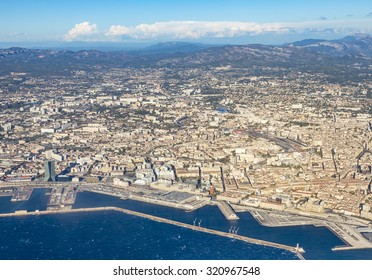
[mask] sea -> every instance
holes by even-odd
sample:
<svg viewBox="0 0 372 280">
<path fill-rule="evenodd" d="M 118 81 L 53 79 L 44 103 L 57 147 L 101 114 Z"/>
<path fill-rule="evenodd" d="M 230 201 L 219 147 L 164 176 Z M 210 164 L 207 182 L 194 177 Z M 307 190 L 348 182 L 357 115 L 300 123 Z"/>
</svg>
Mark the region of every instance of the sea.
<svg viewBox="0 0 372 280">
<path fill-rule="evenodd" d="M 81 212 L 32 216 L 0 217 L 0 260 L 33 260 L 40 259 L 79 260 L 83 259 L 98 260 L 129 259 L 134 260 L 201 260 L 294 260 L 298 258 L 295 254 L 281 249 L 252 244 L 227 237 L 223 237 L 150 220 L 114 211 L 98 211 L 94 212 Z M 322 260 L 330 259 L 349 260 L 372 260 L 372 249 L 337 251 L 330 250 L 345 243 L 325 227 L 317 227 L 309 225 L 284 227 L 266 227 L 259 224 L 249 212 L 237 212 L 240 220 L 228 222 L 216 206 L 206 206 L 191 212 L 159 205 L 132 200 L 123 200 L 117 197 L 89 192 L 79 192 L 73 208 L 84 208 L 106 206 L 114 206 L 191 224 L 196 220 L 201 226 L 226 232 L 232 227 L 239 228 L 238 234 L 241 235 L 294 246 L 298 243 L 307 252 L 302 255 L 307 259 Z M 35 189 L 29 201 L 11 202 L 9 197 L 0 197 L 0 213 L 8 213 L 17 210 L 46 210 L 48 198 L 47 189 Z"/>
</svg>

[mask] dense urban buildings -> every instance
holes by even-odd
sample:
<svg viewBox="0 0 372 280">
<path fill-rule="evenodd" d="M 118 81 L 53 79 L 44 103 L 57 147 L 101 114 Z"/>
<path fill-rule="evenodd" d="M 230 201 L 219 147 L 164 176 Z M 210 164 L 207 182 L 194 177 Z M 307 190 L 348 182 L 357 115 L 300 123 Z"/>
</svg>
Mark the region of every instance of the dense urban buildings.
<svg viewBox="0 0 372 280">
<path fill-rule="evenodd" d="M 103 53 L 91 51 L 72 52 L 71 65 L 64 64 L 56 69 L 53 62 L 61 53 L 12 49 L 7 51 L 4 61 L 25 53 L 30 57 L 19 70 L 3 71 L 0 77 L 0 174 L 3 187 L 24 182 L 28 184 L 49 181 L 67 185 L 53 191 L 51 197 L 53 209 L 58 209 L 73 201 L 75 190 L 84 189 L 192 209 L 215 200 L 227 218 L 236 219 L 229 205 L 279 211 L 325 219 L 331 217 L 356 218 L 367 222 L 372 220 L 371 167 L 372 160 L 371 148 L 372 130 L 371 67 L 370 60 L 361 58 L 331 58 L 305 51 L 307 56 L 303 64 L 295 65 L 285 59 L 303 50 L 294 46 L 278 47 L 237 46 L 215 48 L 212 60 L 207 51 L 179 55 L 165 54 L 149 63 L 129 58 L 128 64 L 120 67 L 117 62 L 103 63 L 99 60 Z M 314 56 L 323 61 L 310 63 Z"/>
</svg>

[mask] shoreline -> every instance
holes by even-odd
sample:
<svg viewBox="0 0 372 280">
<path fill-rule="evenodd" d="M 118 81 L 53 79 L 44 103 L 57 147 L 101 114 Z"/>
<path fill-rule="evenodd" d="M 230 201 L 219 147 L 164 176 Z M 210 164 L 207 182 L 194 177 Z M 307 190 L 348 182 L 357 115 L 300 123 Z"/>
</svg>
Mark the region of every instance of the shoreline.
<svg viewBox="0 0 372 280">
<path fill-rule="evenodd" d="M 231 207 L 232 213 L 249 212 L 252 216 L 260 225 L 268 227 L 301 226 L 306 225 L 321 226 L 325 227 L 344 243 L 331 249 L 334 251 L 360 249 L 372 249 L 372 242 L 369 242 L 361 233 L 366 231 L 363 231 L 357 228 L 363 227 L 368 231 L 372 232 L 372 228 L 368 228 L 368 225 L 359 220 L 350 218 L 342 222 L 336 219 L 337 217 L 332 216 L 328 219 L 325 217 L 313 216 L 309 214 L 306 216 L 300 214 L 303 212 L 295 213 L 284 211 L 278 211 L 233 204 L 229 204 Z M 193 205 L 194 207 L 188 207 L 183 203 L 170 202 L 168 201 L 133 195 L 127 195 L 125 196 L 93 189 L 88 187 L 80 190 L 81 191 L 92 192 L 104 195 L 113 196 L 122 199 L 127 199 L 158 205 L 165 206 L 186 211 L 191 212 L 206 205 L 216 205 L 218 201 L 213 203 L 205 201 L 198 205 Z M 53 210 L 49 210 L 60 212 L 66 211 L 68 209 Z M 224 214 L 226 219 L 229 220 L 229 215 L 220 210 Z M 236 220 L 234 218 L 230 220 Z"/>
</svg>

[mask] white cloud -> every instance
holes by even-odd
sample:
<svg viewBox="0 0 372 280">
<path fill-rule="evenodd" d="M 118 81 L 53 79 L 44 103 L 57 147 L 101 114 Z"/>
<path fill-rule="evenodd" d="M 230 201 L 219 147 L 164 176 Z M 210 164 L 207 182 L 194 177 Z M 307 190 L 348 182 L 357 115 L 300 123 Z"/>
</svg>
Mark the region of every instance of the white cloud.
<svg viewBox="0 0 372 280">
<path fill-rule="evenodd" d="M 213 22 L 199 21 L 170 21 L 166 22 L 159 22 L 151 24 L 140 24 L 136 26 L 126 27 L 128 26 L 112 25 L 106 35 L 111 36 L 126 36 L 137 39 L 170 37 L 180 39 L 184 38 L 189 39 L 197 39 L 203 37 L 232 37 L 244 35 L 257 35 L 265 32 L 284 33 L 288 32 L 289 28 L 285 25 L 281 23 L 265 23 L 261 24 L 252 22 L 239 22 L 217 21 Z"/>
<path fill-rule="evenodd" d="M 84 40 L 84 38 L 88 38 L 86 37 L 90 35 L 96 34 L 98 33 L 98 29 L 96 24 L 89 24 L 91 23 L 87 21 L 81 23 L 75 24 L 75 26 L 70 30 L 68 32 L 64 37 L 65 40 L 68 41 L 72 41 L 77 39 Z"/>
<path fill-rule="evenodd" d="M 197 39 L 205 37 L 212 38 L 224 38 L 246 36 L 253 36 L 263 34 L 297 34 L 313 32 L 315 34 L 343 33 L 372 32 L 371 26 L 372 21 L 370 19 L 360 20 L 355 19 L 343 20 L 326 20 L 322 19 L 317 21 L 283 23 L 266 23 L 244 22 L 218 21 L 208 22 L 210 21 L 178 21 L 158 22 L 151 24 L 141 24 L 134 26 L 130 26 L 112 25 L 105 35 L 112 38 L 123 36 L 134 39 Z"/>
<path fill-rule="evenodd" d="M 119 42 L 126 39 L 143 40 L 178 40 L 183 39 L 190 40 L 195 40 L 203 38 L 226 38 L 250 36 L 279 34 L 282 35 L 306 34 L 306 36 L 316 36 L 336 34 L 368 33 L 372 32 L 372 19 L 366 17 L 364 20 L 360 19 L 338 20 L 328 20 L 308 21 L 284 23 L 283 22 L 271 23 L 240 22 L 226 21 L 174 21 L 158 22 L 150 24 L 140 24 L 135 26 L 113 25 L 105 32 L 99 32 L 97 25 L 89 22 L 84 22 L 76 24 L 63 38 L 67 41 L 72 41 L 76 40 L 85 41 L 114 41 Z"/>
<path fill-rule="evenodd" d="M 107 33 L 107 35 L 114 35 L 112 36 L 122 35 L 126 34 L 130 32 L 130 29 L 124 26 L 116 25 L 112 25 Z"/>
</svg>

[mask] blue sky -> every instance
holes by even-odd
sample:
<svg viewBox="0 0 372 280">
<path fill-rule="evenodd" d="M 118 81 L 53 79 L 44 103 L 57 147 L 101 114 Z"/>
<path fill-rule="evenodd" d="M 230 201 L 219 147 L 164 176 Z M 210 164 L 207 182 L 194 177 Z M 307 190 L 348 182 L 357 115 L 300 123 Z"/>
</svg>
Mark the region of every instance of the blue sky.
<svg viewBox="0 0 372 280">
<path fill-rule="evenodd" d="M 357 32 L 372 33 L 372 1 L 338 1 L 328 0 L 296 1 L 218 0 L 196 0 L 181 1 L 157 0 L 153 1 L 143 0 L 125 0 L 87 1 L 83 0 L 45 1 L 14 0 L 10 1 L 2 1 L 0 12 L 0 42 L 43 42 L 47 41 L 62 42 L 74 42 L 78 41 L 95 42 L 154 42 L 171 40 L 228 43 L 282 43 L 307 38 L 338 38 Z"/>
</svg>

